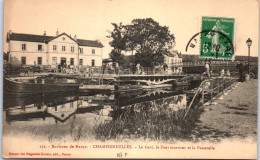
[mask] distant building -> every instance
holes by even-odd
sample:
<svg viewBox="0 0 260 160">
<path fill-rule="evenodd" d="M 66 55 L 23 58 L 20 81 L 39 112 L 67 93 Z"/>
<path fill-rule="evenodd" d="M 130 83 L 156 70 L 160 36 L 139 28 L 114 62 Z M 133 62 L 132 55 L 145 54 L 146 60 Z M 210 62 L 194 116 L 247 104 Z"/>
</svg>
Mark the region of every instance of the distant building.
<svg viewBox="0 0 260 160">
<path fill-rule="evenodd" d="M 112 68 L 118 67 L 118 62 L 114 62 L 111 58 L 106 58 L 108 59 L 103 59 L 103 63 L 102 66 L 109 67 L 114 67 Z"/>
<path fill-rule="evenodd" d="M 212 58 L 213 59 L 209 58 L 200 58 L 200 56 L 198 55 L 192 55 L 186 54 L 182 54 L 182 61 L 185 62 L 203 61 L 207 60 L 205 59 L 211 59 L 211 61 L 233 61 L 231 60 L 220 59 Z M 237 62 L 244 61 L 248 61 L 248 56 L 244 56 L 236 55 L 234 61 Z M 252 57 L 251 55 L 250 60 L 250 62 L 258 62 L 258 57 Z"/>
<path fill-rule="evenodd" d="M 244 61 L 248 61 L 248 56 L 235 56 L 235 61 L 239 62 L 243 61 L 242 62 Z M 258 62 L 258 57 L 252 57 L 251 55 L 250 60 L 250 62 Z"/>
<path fill-rule="evenodd" d="M 75 66 L 81 65 L 84 66 L 102 66 L 102 50 L 103 46 L 101 42 L 91 40 L 77 39 L 76 34 L 73 38 L 65 33 L 59 34 L 57 30 L 56 36 L 47 36 L 45 31 L 43 35 L 24 34 L 18 33 L 13 33 L 10 30 L 7 34 L 7 41 L 9 44 L 9 63 L 16 65 L 51 65 L 52 68 L 54 68 L 59 64 L 63 65 L 63 64 Z"/>
<path fill-rule="evenodd" d="M 168 69 L 173 69 L 171 70 L 175 73 L 181 73 L 182 71 L 182 67 L 180 66 L 182 62 L 182 54 L 180 53 L 176 50 L 173 50 L 168 53 L 164 54 L 164 62 L 168 67 Z"/>
</svg>

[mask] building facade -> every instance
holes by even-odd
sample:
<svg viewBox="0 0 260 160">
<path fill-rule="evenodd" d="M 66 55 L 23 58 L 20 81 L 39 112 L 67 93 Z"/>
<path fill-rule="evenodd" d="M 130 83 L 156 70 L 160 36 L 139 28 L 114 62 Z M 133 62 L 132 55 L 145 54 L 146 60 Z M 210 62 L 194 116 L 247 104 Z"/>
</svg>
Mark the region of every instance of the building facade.
<svg viewBox="0 0 260 160">
<path fill-rule="evenodd" d="M 90 40 L 78 39 L 75 35 L 72 39 L 72 37 L 65 33 L 59 34 L 57 30 L 56 36 L 47 36 L 45 32 L 43 35 L 22 34 L 9 31 L 7 34 L 7 41 L 9 44 L 9 62 L 13 65 L 49 65 L 53 68 L 57 67 L 57 65 L 65 65 L 63 64 L 74 66 L 102 66 L 102 50 L 103 46 L 101 42 L 97 41 Z"/>
<path fill-rule="evenodd" d="M 182 54 L 180 53 L 176 50 L 171 50 L 173 51 L 168 52 L 170 53 L 164 54 L 164 63 L 167 65 L 169 73 L 170 72 L 177 73 L 177 74 L 182 72 L 182 66 L 181 68 L 182 60 Z"/>
</svg>

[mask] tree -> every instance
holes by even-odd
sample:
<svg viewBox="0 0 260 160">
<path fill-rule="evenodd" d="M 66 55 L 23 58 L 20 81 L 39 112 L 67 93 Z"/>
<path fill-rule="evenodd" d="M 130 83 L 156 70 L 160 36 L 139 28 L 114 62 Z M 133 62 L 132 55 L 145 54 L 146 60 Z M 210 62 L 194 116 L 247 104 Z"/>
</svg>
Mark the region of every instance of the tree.
<svg viewBox="0 0 260 160">
<path fill-rule="evenodd" d="M 110 58 L 115 62 L 119 62 L 118 63 L 120 66 L 125 63 L 124 59 L 124 55 L 122 55 L 122 50 L 126 50 L 126 39 L 124 37 L 124 27 L 121 22 L 119 25 L 118 25 L 114 23 L 111 24 L 115 27 L 114 28 L 112 32 L 111 31 L 109 36 L 106 37 L 111 38 L 112 38 L 112 41 L 110 42 L 109 43 L 112 48 L 113 46 L 113 50 L 109 53 Z"/>
<path fill-rule="evenodd" d="M 128 25 L 122 25 L 122 22 L 118 25 L 113 23 L 114 29 L 109 37 L 114 39 L 109 43 L 119 55 L 122 50 L 126 51 L 131 51 L 133 56 L 135 51 L 135 64 L 140 63 L 142 66 L 153 67 L 157 65 L 163 64 L 164 60 L 164 56 L 163 55 L 168 53 L 171 48 L 175 45 L 175 38 L 173 34 L 170 34 L 169 28 L 165 26 L 160 26 L 158 22 L 155 21 L 151 18 L 144 19 L 135 19 Z"/>
<path fill-rule="evenodd" d="M 140 63 L 142 65 L 152 67 L 158 65 L 163 64 L 164 60 L 164 56 L 163 55 L 168 52 L 173 47 L 175 43 L 175 39 L 174 35 L 170 34 L 169 28 L 165 26 L 161 26 L 151 18 L 146 18 L 148 19 L 134 19 L 132 22 L 132 28 L 135 32 L 131 35 L 133 38 L 135 42 L 136 59 L 136 63 Z"/>
<path fill-rule="evenodd" d="M 110 36 L 106 36 L 109 38 L 112 38 L 112 41 L 110 42 L 109 43 L 111 47 L 113 47 L 116 52 L 121 53 L 121 51 L 126 49 L 126 39 L 124 37 L 125 31 L 124 27 L 121 22 L 119 25 L 118 25 L 114 23 L 111 24 L 114 26 L 114 29 L 111 33 L 110 31 Z"/>
<path fill-rule="evenodd" d="M 113 61 L 114 62 L 118 62 L 119 67 L 120 66 L 123 66 L 125 62 L 125 60 L 124 55 L 123 55 L 119 52 L 118 51 L 113 49 L 110 53 L 109 55 L 110 57 Z"/>
</svg>

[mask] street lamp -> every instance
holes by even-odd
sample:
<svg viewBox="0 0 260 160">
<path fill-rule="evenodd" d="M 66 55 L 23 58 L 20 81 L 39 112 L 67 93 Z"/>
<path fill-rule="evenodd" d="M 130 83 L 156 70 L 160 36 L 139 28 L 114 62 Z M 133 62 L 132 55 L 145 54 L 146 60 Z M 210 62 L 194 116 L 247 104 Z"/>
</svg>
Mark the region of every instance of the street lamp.
<svg viewBox="0 0 260 160">
<path fill-rule="evenodd" d="M 252 45 L 252 41 L 249 37 L 248 40 L 247 39 L 246 43 L 248 47 L 248 76 L 250 73 L 250 46 Z"/>
</svg>

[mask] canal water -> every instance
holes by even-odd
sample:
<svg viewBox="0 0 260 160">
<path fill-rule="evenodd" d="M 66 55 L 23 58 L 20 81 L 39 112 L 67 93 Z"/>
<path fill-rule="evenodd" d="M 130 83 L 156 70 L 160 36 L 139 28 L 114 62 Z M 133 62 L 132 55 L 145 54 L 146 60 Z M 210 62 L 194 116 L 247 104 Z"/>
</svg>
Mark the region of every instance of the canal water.
<svg viewBox="0 0 260 160">
<path fill-rule="evenodd" d="M 138 139 L 163 140 L 186 139 L 190 137 L 189 133 L 199 116 L 199 112 L 197 109 L 189 113 L 189 116 L 183 119 L 186 107 L 190 102 L 191 98 L 185 91 L 181 90 L 153 89 L 154 90 L 143 90 L 120 93 L 74 93 L 53 94 L 18 97 L 4 95 L 3 124 L 3 135 L 13 136 L 38 140 L 58 141 L 62 142 L 71 141 L 111 140 Z"/>
</svg>

